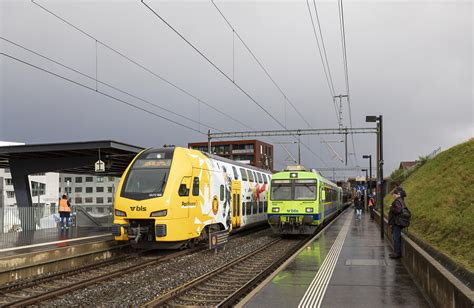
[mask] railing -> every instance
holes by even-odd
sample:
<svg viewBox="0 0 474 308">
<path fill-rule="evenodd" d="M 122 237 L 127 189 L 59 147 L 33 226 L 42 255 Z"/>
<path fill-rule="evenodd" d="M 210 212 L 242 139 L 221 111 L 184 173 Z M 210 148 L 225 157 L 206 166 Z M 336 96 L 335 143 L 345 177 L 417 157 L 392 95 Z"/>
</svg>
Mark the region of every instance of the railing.
<svg viewBox="0 0 474 308">
<path fill-rule="evenodd" d="M 0 233 L 9 233 L 20 232 L 28 230 L 38 230 L 54 228 L 58 227 L 60 219 L 57 206 L 52 206 L 46 205 L 35 207 L 8 207 L 0 208 Z M 112 205 L 87 205 L 87 208 L 83 206 L 73 206 L 71 214 L 70 225 L 73 227 L 111 227 L 113 220 L 113 209 Z"/>
</svg>

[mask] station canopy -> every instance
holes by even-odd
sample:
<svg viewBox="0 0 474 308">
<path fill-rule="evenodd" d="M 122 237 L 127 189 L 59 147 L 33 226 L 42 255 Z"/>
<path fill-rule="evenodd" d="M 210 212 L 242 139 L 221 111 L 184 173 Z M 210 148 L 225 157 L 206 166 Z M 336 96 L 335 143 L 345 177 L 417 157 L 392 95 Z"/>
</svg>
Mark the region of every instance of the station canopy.
<svg viewBox="0 0 474 308">
<path fill-rule="evenodd" d="M 144 148 L 110 140 L 107 141 L 98 141 L 78 142 L 62 143 L 40 144 L 5 146 L 0 147 L 0 168 L 10 168 L 10 162 L 13 160 L 17 162 L 28 161 L 35 161 L 39 163 L 43 161 L 48 161 L 54 166 L 56 161 L 73 160 L 79 158 L 92 158 L 89 162 L 78 167 L 77 163 L 74 167 L 60 167 L 54 172 L 111 176 L 120 177 L 136 154 L 140 152 Z M 95 162 L 99 160 L 100 154 L 100 160 L 105 163 L 105 172 L 96 173 L 95 168 Z M 53 171 L 50 166 L 47 171 Z"/>
</svg>

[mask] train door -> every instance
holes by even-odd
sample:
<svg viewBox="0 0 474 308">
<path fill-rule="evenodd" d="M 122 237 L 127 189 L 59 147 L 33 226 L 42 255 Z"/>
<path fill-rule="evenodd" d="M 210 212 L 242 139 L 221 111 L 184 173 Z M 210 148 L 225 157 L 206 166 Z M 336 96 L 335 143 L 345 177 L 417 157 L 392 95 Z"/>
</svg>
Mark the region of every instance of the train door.
<svg viewBox="0 0 474 308">
<path fill-rule="evenodd" d="M 203 185 L 201 177 L 201 170 L 199 169 L 193 168 L 192 176 L 190 179 L 190 190 L 188 200 L 188 209 L 189 211 L 193 211 L 196 209 L 200 209 L 200 201 L 202 198 L 200 197 L 202 184 Z"/>
<path fill-rule="evenodd" d="M 237 180 L 232 180 L 232 227 L 235 228 L 239 228 L 241 224 L 241 196 L 241 182 Z"/>
</svg>

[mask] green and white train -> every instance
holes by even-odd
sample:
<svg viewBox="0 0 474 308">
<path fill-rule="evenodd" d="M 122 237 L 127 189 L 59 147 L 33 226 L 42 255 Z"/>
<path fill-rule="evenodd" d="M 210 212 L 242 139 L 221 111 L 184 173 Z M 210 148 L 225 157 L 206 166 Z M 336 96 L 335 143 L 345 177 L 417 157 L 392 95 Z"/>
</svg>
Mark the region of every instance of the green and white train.
<svg viewBox="0 0 474 308">
<path fill-rule="evenodd" d="M 276 173 L 272 175 L 269 191 L 268 207 L 267 214 L 269 223 L 274 233 L 281 234 L 313 234 L 324 221 L 342 210 L 342 189 L 332 182 L 323 177 L 315 171 L 307 171 L 301 166 L 289 166 L 285 171 Z"/>
</svg>

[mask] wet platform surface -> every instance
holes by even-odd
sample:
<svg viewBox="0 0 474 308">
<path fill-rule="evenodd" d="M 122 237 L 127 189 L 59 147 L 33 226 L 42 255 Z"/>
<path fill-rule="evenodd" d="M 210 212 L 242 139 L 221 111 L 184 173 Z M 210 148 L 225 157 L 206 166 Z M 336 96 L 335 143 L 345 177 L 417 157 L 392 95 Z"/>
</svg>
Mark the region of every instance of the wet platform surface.
<svg viewBox="0 0 474 308">
<path fill-rule="evenodd" d="M 320 237 L 310 244 L 279 273 L 275 276 L 246 303 L 244 307 L 374 307 L 430 307 L 425 299 L 410 277 L 400 260 L 393 260 L 388 257 L 392 250 L 388 243 L 380 238 L 380 230 L 374 221 L 370 220 L 368 213 L 364 213 L 361 220 L 357 220 L 352 208 L 346 211 L 323 232 Z"/>
<path fill-rule="evenodd" d="M 52 249 L 86 243 L 94 241 L 107 240 L 112 240 L 113 237 L 109 228 L 97 227 L 73 227 L 67 230 L 62 230 L 55 228 L 46 229 L 31 231 L 26 231 L 0 234 L 0 256 L 3 257 L 13 255 L 20 253 L 27 253 Z"/>
</svg>

